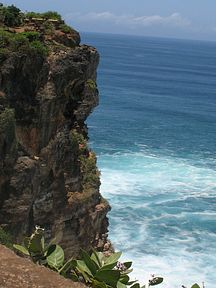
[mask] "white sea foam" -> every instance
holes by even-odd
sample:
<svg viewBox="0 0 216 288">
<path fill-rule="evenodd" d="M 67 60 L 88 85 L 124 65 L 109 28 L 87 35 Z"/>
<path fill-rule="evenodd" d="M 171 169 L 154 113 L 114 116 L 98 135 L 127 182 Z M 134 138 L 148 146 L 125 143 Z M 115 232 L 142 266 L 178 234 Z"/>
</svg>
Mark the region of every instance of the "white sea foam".
<svg viewBox="0 0 216 288">
<path fill-rule="evenodd" d="M 116 248 L 123 251 L 126 258 L 134 260 L 135 266 L 134 272 L 138 279 L 146 279 L 151 273 L 160 274 L 165 277 L 167 285 L 162 286 L 166 288 L 180 288 L 182 284 L 190 287 L 193 282 L 206 282 L 206 288 L 214 288 L 216 281 L 215 277 L 216 263 L 216 227 L 215 223 L 216 199 L 216 168 L 215 145 L 216 140 L 215 93 L 215 45 L 203 42 L 173 41 L 138 37 L 134 42 L 131 37 L 108 36 L 96 36 L 95 43 L 102 55 L 102 61 L 98 75 L 101 94 L 101 104 L 90 122 L 94 149 L 100 153 L 99 164 L 102 174 L 101 192 L 110 200 L 112 207 L 110 214 L 110 236 Z"/>
<path fill-rule="evenodd" d="M 199 166 L 188 160 L 141 152 L 137 153 L 124 153 L 101 155 L 98 162 L 102 173 L 102 182 L 101 191 L 104 196 L 110 200 L 113 209 L 110 215 L 110 237 L 117 249 L 123 250 L 126 258 L 134 261 L 134 269 L 133 276 L 141 281 L 145 282 L 151 274 L 160 274 L 166 279 L 161 287 L 172 288 L 179 288 L 182 284 L 189 285 L 195 282 L 206 282 L 206 288 L 214 288 L 209 285 L 216 279 L 215 273 L 216 265 L 215 253 L 216 249 L 216 232 L 215 223 L 216 215 L 215 211 L 216 207 L 216 171 L 205 166 Z"/>
</svg>

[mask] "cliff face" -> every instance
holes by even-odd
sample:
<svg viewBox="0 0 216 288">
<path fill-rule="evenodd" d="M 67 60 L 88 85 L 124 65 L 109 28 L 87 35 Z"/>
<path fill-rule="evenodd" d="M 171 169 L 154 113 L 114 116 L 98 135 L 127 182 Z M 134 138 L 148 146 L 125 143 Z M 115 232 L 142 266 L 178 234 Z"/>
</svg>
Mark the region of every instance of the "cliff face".
<svg viewBox="0 0 216 288">
<path fill-rule="evenodd" d="M 59 44 L 46 57 L 33 53 L 21 51 L 9 53 L 1 62 L 0 71 L 0 225 L 11 232 L 18 242 L 22 241 L 24 235 L 30 234 L 36 224 L 45 228 L 47 240 L 55 237 L 65 250 L 67 255 L 73 255 L 78 253 L 81 246 L 87 249 L 94 245 L 101 246 L 105 243 L 108 223 L 106 215 L 110 208 L 99 192 L 100 181 L 94 153 L 87 147 L 87 128 L 84 122 L 92 110 L 98 103 L 98 92 L 96 84 L 96 71 L 99 60 L 99 55 L 93 47 L 79 45 L 79 38 L 76 33 L 69 37 L 60 32 L 60 38 L 55 35 L 55 42 L 59 40 Z M 71 45 L 72 39 L 75 44 Z"/>
</svg>

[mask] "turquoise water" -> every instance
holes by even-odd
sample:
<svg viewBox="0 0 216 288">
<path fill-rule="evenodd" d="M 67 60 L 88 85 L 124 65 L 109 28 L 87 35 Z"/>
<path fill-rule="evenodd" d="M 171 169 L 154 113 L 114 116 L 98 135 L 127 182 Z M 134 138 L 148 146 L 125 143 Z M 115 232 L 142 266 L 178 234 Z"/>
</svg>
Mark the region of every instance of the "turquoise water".
<svg viewBox="0 0 216 288">
<path fill-rule="evenodd" d="M 98 165 L 102 175 L 101 193 L 111 202 L 112 210 L 109 215 L 110 223 L 110 237 L 116 248 L 123 251 L 126 258 L 134 260 L 134 277 L 144 281 L 152 274 L 165 276 L 165 284 L 160 287 L 175 288 L 198 281 L 200 285 L 204 280 L 206 288 L 215 288 L 216 278 L 216 122 L 216 43 L 113 35 L 93 34 L 82 34 L 83 42 L 96 46 L 102 56 L 98 74 L 98 84 L 100 92 L 100 105 L 91 116 L 88 121 L 91 145 L 98 155 Z"/>
</svg>

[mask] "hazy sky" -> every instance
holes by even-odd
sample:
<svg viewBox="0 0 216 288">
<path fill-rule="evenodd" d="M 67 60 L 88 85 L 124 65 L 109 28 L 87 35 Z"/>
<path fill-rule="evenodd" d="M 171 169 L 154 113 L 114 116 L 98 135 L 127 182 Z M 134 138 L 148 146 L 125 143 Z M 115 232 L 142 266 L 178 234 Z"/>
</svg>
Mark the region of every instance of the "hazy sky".
<svg viewBox="0 0 216 288">
<path fill-rule="evenodd" d="M 36 11 L 55 10 L 62 14 L 66 21 L 75 28 L 80 31 L 103 32 L 140 35 L 168 37 L 200 39 L 216 40 L 216 0 L 81 0 L 77 1 L 69 0 L 17 0 L 9 1 L 1 1 L 5 4 L 14 4 L 24 10 L 32 10 Z"/>
</svg>

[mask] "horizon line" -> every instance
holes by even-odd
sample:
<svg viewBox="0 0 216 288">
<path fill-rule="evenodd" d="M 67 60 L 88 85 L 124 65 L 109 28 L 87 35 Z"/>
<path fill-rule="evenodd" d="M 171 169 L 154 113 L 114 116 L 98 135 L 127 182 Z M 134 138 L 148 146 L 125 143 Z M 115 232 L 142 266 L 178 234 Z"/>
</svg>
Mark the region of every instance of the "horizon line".
<svg viewBox="0 0 216 288">
<path fill-rule="evenodd" d="M 74 30 L 78 31 L 81 35 L 81 33 L 103 34 L 117 36 L 128 36 L 133 37 L 150 38 L 155 38 L 171 40 L 181 40 L 199 42 L 205 42 L 216 43 L 216 40 L 212 40 L 197 38 L 186 38 L 182 37 L 166 36 L 158 36 L 138 34 L 120 33 L 104 32 L 88 31 L 84 31 L 76 29 Z"/>
</svg>

